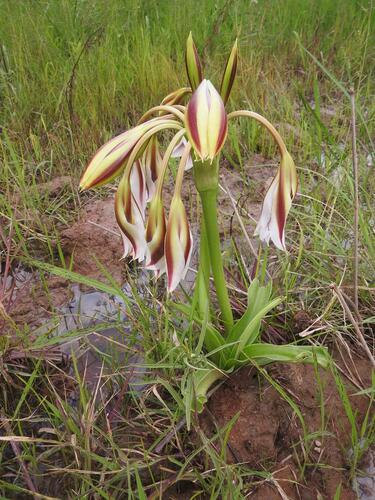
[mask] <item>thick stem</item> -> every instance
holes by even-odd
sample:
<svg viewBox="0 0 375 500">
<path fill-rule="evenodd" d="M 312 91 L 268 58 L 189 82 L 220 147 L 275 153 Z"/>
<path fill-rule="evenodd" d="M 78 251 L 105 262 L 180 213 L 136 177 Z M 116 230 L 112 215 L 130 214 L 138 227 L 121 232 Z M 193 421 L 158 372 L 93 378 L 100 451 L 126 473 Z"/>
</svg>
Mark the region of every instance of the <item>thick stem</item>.
<svg viewBox="0 0 375 500">
<path fill-rule="evenodd" d="M 210 262 L 209 249 L 206 232 L 206 228 L 205 223 L 203 218 L 201 224 L 200 241 L 199 264 L 199 277 L 200 281 L 199 283 L 198 302 L 199 300 L 198 306 L 200 314 L 201 319 L 204 319 L 206 314 L 207 308 L 209 308 L 209 302 L 207 302 L 209 295 Z"/>
<path fill-rule="evenodd" d="M 212 274 L 214 279 L 215 289 L 221 312 L 221 318 L 228 333 L 233 325 L 233 317 L 228 294 L 224 272 L 220 247 L 220 242 L 217 215 L 217 189 L 200 191 L 206 231 Z"/>
</svg>

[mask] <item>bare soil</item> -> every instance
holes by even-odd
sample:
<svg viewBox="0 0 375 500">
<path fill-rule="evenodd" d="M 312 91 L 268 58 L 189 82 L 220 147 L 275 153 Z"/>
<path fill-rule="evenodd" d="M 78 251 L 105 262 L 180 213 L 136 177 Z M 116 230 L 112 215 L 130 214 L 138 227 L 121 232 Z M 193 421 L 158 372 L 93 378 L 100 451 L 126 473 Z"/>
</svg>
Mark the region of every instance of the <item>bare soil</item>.
<svg viewBox="0 0 375 500">
<path fill-rule="evenodd" d="M 252 470 L 273 470 L 272 481 L 259 480 L 259 484 L 251 497 L 258 500 L 268 500 L 284 498 L 310 500 L 321 498 L 329 500 L 334 498 L 337 488 L 341 484 L 341 500 L 357 499 L 349 479 L 351 438 L 351 425 L 348 419 L 333 376 L 330 370 L 319 370 L 319 379 L 312 365 L 274 364 L 267 368 L 268 374 L 298 406 L 306 426 L 306 437 L 304 435 L 300 419 L 292 407 L 273 385 L 268 382 L 252 367 L 245 367 L 233 375 L 212 395 L 200 420 L 201 427 L 209 434 L 226 425 L 235 417 L 235 422 L 230 433 L 226 454 L 228 463 L 243 463 Z M 354 395 L 359 390 L 348 382 L 346 389 L 359 426 L 363 420 L 369 404 L 368 398 Z M 355 357 L 356 368 L 362 375 L 363 382 L 370 384 L 371 370 L 367 360 Z M 321 412 L 324 403 L 324 418 Z"/>
</svg>

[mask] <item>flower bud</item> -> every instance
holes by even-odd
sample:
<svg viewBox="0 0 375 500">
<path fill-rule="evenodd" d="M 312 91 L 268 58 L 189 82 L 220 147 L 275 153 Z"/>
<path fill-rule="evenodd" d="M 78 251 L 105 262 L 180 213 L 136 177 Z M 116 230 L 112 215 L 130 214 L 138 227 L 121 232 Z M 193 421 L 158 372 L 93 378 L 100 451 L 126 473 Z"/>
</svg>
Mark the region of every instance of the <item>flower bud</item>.
<svg viewBox="0 0 375 500">
<path fill-rule="evenodd" d="M 204 79 L 193 94 L 187 108 L 186 113 L 185 123 L 189 139 L 198 157 L 203 161 L 210 159 L 212 161 L 219 152 L 224 144 L 227 134 L 228 127 L 227 122 L 227 117 L 222 99 L 217 91 L 210 81 Z"/>
<path fill-rule="evenodd" d="M 227 103 L 236 75 L 238 54 L 237 39 L 234 44 L 231 52 L 227 61 L 222 80 L 221 84 L 220 93 L 225 105 Z"/>
<path fill-rule="evenodd" d="M 135 146 L 145 133 L 155 125 L 155 120 L 150 120 L 115 137 L 102 146 L 94 156 L 88 165 L 80 181 L 80 189 L 83 190 L 102 185 L 107 183 L 120 174 L 130 154 Z"/>
<path fill-rule="evenodd" d="M 202 80 L 202 71 L 200 59 L 195 45 L 193 39 L 191 31 L 187 40 L 185 59 L 186 68 L 187 74 L 191 87 L 193 92 L 199 85 Z"/>
</svg>

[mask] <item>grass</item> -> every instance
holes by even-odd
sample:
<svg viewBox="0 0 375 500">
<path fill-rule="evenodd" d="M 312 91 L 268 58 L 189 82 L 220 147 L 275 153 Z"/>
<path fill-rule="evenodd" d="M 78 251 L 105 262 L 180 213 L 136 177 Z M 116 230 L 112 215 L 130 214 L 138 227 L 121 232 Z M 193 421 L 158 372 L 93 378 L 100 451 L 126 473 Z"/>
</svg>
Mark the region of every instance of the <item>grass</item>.
<svg viewBox="0 0 375 500">
<path fill-rule="evenodd" d="M 0 1 L 0 127 L 0 215 L 4 244 L 0 255 L 3 277 L 8 254 L 13 269 L 19 261 L 47 278 L 50 273 L 124 299 L 133 333 L 140 331 L 149 381 L 141 396 L 132 384 L 128 368 L 119 359 L 101 354 L 105 369 L 90 392 L 73 358 L 70 371 L 51 355 L 39 360 L 35 351 L 77 338 L 86 346 L 93 326 L 67 332 L 63 339 L 41 333 L 36 339 L 25 325 L 15 325 L 10 336 L 1 342 L 0 491 L 2 498 L 30 498 L 30 477 L 35 498 L 163 498 L 167 491 L 193 483 L 196 498 L 244 498 L 257 483 L 278 481 L 270 465 L 254 472 L 244 464 L 230 465 L 226 457 L 229 432 L 237 417 L 210 437 L 198 426 L 195 439 L 182 428 L 174 432 L 185 412 L 179 390 L 195 353 L 197 332 L 179 320 L 171 303 L 161 309 L 161 288 L 151 283 L 146 294 L 140 292 L 138 276 L 133 269 L 125 270 L 132 294 L 126 295 L 108 272 L 104 284 L 73 273 L 60 241 L 62 230 L 77 220 L 82 205 L 109 194 L 108 187 L 95 194 L 77 195 L 78 178 L 89 158 L 103 141 L 134 123 L 145 109 L 160 102 L 167 93 L 185 84 L 183 53 L 185 41 L 190 29 L 203 55 L 207 75 L 217 84 L 234 38 L 239 39 L 240 64 L 230 108 L 251 108 L 276 123 L 296 161 L 300 180 L 299 193 L 287 225 L 289 255 L 263 251 L 260 260 L 274 279 L 275 292 L 286 297 L 281 311 L 269 320 L 272 326 L 281 324 L 289 339 L 306 342 L 293 333 L 293 316 L 303 309 L 314 321 L 308 341 L 325 343 L 334 351 L 338 345 L 349 354 L 360 352 L 353 328 L 329 287 L 333 282 L 341 286 L 350 305 L 353 267 L 353 186 L 351 153 L 349 88 L 355 88 L 360 179 L 359 244 L 359 310 L 366 338 L 373 350 L 375 253 L 373 192 L 374 82 L 374 4 L 366 0 L 259 0 L 160 2 L 154 0 L 110 1 L 35 0 L 28 2 Z M 275 147 L 255 123 L 237 121 L 225 156 L 227 168 L 240 174 L 251 197 L 254 185 L 246 166 L 260 152 L 270 164 L 277 162 Z M 365 451 L 374 444 L 374 424 L 370 410 L 375 387 L 358 384 L 370 404 L 363 422 L 352 407 L 343 380 L 358 378 L 348 367 L 333 373 L 351 429 L 350 477 L 354 476 Z M 233 288 L 245 290 L 255 260 L 248 248 L 234 241 L 225 254 Z M 300 482 L 311 465 L 310 451 L 317 436 L 304 432 L 300 442 Z M 71 178 L 57 196 L 45 195 L 39 186 L 62 174 Z M 264 376 L 297 412 L 298 404 L 266 371 Z M 9 347 L 27 349 L 31 358 L 21 362 L 9 359 Z M 319 432 L 323 440 L 327 417 L 324 398 L 320 391 L 321 425 Z M 12 298 L 4 289 L 0 299 L 7 311 Z M 233 298 L 241 311 L 243 296 L 233 290 Z M 253 223 L 240 207 L 239 214 L 251 229 Z M 172 432 L 169 443 L 156 453 L 157 446 Z M 172 340 L 171 331 L 182 332 L 178 343 Z M 95 325 L 96 332 L 110 325 Z M 68 399 L 73 389 L 76 400 Z M 128 346 L 119 349 L 130 354 Z"/>
</svg>

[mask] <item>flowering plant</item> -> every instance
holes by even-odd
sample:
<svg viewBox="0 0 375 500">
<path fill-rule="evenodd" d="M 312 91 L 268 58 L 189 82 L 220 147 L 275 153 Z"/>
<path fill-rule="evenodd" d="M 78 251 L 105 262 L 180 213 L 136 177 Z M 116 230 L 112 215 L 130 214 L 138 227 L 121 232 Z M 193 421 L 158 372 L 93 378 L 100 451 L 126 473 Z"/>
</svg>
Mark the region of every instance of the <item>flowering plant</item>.
<svg viewBox="0 0 375 500">
<path fill-rule="evenodd" d="M 266 244 L 271 240 L 278 249 L 285 250 L 285 224 L 297 187 L 297 176 L 294 162 L 277 130 L 266 118 L 252 111 L 243 110 L 227 113 L 225 107 L 228 101 L 236 75 L 238 50 L 236 41 L 226 63 L 219 92 L 210 81 L 203 78 L 201 63 L 191 33 L 186 46 L 186 69 L 190 86 L 179 89 L 166 96 L 160 105 L 152 108 L 143 115 L 136 126 L 115 137 L 102 146 L 92 159 L 79 182 L 82 190 L 103 185 L 122 175 L 115 197 L 115 215 L 123 237 L 124 255 L 145 263 L 145 267 L 153 271 L 157 277 L 166 272 L 168 292 L 174 291 L 187 272 L 192 252 L 193 240 L 181 195 L 184 173 L 192 167 L 195 186 L 200 196 L 202 211 L 199 266 L 192 305 L 194 320 L 202 325 L 203 341 L 206 353 L 195 368 L 184 389 L 188 409 L 198 404 L 199 410 L 205 400 L 207 390 L 214 381 L 243 363 L 253 360 L 260 364 L 276 361 L 297 362 L 317 362 L 326 367 L 329 354 L 321 347 L 264 344 L 259 341 L 259 331 L 262 320 L 269 311 L 281 302 L 281 298 L 271 299 L 271 281 L 264 287 L 255 278 L 248 289 L 248 306 L 243 316 L 235 322 L 230 304 L 221 255 L 217 213 L 217 200 L 220 152 L 225 145 L 228 133 L 228 124 L 235 118 L 246 117 L 257 121 L 266 128 L 277 144 L 281 159 L 278 170 L 265 196 L 261 213 L 255 232 Z M 180 158 L 173 196 L 167 218 L 163 202 L 163 185 L 171 156 Z M 210 313 L 210 297 L 209 282 L 211 272 L 221 313 L 216 325 Z M 162 155 L 158 137 L 165 130 L 174 130 L 174 135 Z M 181 103 L 189 98 L 186 106 Z"/>
</svg>

